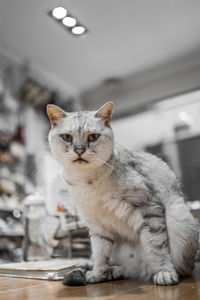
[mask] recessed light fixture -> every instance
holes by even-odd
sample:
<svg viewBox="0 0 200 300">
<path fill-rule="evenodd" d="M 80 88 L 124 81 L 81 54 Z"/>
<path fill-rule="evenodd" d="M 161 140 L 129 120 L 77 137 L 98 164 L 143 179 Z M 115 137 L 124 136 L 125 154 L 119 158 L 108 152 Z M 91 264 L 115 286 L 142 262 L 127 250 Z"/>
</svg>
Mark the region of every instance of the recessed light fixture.
<svg viewBox="0 0 200 300">
<path fill-rule="evenodd" d="M 85 28 L 82 26 L 76 26 L 72 28 L 72 33 L 75 35 L 80 35 L 84 33 L 85 32 Z"/>
<path fill-rule="evenodd" d="M 59 20 L 60 20 L 66 17 L 67 13 L 67 10 L 63 7 L 57 7 L 53 9 L 52 12 L 52 16 Z"/>
<path fill-rule="evenodd" d="M 59 23 L 72 34 L 75 36 L 80 36 L 84 34 L 88 31 L 85 26 L 82 25 L 77 19 L 78 18 L 73 17 L 71 13 L 65 8 L 60 6 L 61 7 L 56 7 L 49 12 L 49 16 L 51 17 Z"/>
<path fill-rule="evenodd" d="M 77 22 L 75 18 L 74 17 L 70 17 L 68 16 L 66 17 L 62 20 L 62 21 L 65 26 L 70 27 L 74 27 L 75 26 Z"/>
</svg>

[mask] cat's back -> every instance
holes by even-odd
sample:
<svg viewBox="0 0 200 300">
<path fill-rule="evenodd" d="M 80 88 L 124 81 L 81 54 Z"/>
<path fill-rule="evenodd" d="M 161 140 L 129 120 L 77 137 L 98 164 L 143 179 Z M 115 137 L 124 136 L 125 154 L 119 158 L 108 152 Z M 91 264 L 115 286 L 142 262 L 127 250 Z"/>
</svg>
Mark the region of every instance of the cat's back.
<svg viewBox="0 0 200 300">
<path fill-rule="evenodd" d="M 135 177 L 135 176 L 139 177 L 141 181 L 143 181 L 158 194 L 168 194 L 175 193 L 182 194 L 180 184 L 174 173 L 167 164 L 162 160 L 156 156 L 146 152 L 132 152 L 125 149 L 121 147 L 117 147 L 116 151 L 118 156 L 118 159 L 122 164 L 127 171 Z"/>
</svg>

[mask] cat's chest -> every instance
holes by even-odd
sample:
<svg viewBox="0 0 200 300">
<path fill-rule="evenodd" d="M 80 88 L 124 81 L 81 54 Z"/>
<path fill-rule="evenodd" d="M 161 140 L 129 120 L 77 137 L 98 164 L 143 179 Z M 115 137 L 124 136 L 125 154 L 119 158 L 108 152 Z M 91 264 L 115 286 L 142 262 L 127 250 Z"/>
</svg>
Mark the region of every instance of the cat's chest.
<svg viewBox="0 0 200 300">
<path fill-rule="evenodd" d="M 97 208 L 104 212 L 104 206 L 105 206 L 107 205 L 105 204 L 110 202 L 116 197 L 114 189 L 111 182 L 103 182 L 99 180 L 100 181 L 91 182 L 87 182 L 79 184 L 75 185 L 77 186 L 70 187 L 70 192 L 77 205 L 84 214 L 85 215 L 89 214 L 86 212 L 91 211 L 95 214 L 97 213 Z"/>
<path fill-rule="evenodd" d="M 89 224 L 93 224 L 101 226 L 106 230 L 111 231 L 125 237 L 129 237 L 133 230 L 134 225 L 129 223 L 129 209 L 128 204 L 122 202 L 120 194 L 116 187 L 109 181 L 103 183 L 99 182 L 96 182 L 92 184 L 84 184 L 70 189 L 72 196 L 75 201 L 77 206 L 82 214 L 84 218 Z M 134 224 L 134 211 L 131 217 Z"/>
</svg>

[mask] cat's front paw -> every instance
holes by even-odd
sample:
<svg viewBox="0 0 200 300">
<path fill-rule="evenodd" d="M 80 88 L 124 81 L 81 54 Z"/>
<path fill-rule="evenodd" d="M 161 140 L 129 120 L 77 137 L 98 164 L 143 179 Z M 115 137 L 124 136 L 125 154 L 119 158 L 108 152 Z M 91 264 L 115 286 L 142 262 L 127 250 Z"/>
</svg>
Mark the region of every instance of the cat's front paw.
<svg viewBox="0 0 200 300">
<path fill-rule="evenodd" d="M 96 283 L 103 282 L 107 280 L 111 280 L 111 275 L 109 271 L 107 270 L 103 272 L 94 270 L 92 271 L 90 271 L 86 272 L 86 282 L 89 283 Z"/>
<path fill-rule="evenodd" d="M 159 285 L 174 285 L 178 283 L 179 281 L 179 279 L 177 273 L 174 271 L 169 272 L 165 271 L 161 271 L 156 274 L 155 274 L 153 278 L 154 284 Z"/>
<path fill-rule="evenodd" d="M 77 265 L 76 268 L 82 269 L 83 271 L 88 272 L 86 271 L 91 271 L 93 268 L 93 263 L 90 261 L 88 261 L 82 264 Z"/>
<path fill-rule="evenodd" d="M 113 267 L 108 267 L 105 269 L 104 270 L 100 269 L 95 270 L 86 272 L 86 282 L 89 283 L 96 283 L 103 282 L 107 281 L 120 279 L 123 278 L 123 271 L 121 267 L 117 266 L 111 266 Z"/>
<path fill-rule="evenodd" d="M 63 285 L 76 286 L 86 285 L 86 280 L 85 271 L 80 268 L 76 268 L 68 272 L 65 276 L 63 280 Z"/>
<path fill-rule="evenodd" d="M 63 279 L 63 284 L 66 285 L 73 286 L 86 285 L 86 275 L 85 275 L 87 271 L 91 271 L 93 269 L 93 265 L 91 261 L 88 261 L 82 264 L 76 265 L 76 267 L 66 273 Z"/>
</svg>

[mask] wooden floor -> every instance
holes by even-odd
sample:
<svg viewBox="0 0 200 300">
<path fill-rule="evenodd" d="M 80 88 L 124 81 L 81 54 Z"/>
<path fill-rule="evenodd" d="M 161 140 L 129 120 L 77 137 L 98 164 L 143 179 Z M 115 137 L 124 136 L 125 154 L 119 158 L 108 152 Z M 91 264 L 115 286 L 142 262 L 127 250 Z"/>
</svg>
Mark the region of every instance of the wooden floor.
<svg viewBox="0 0 200 300">
<path fill-rule="evenodd" d="M 145 284 L 137 281 L 129 280 L 124 280 L 99 284 L 88 285 L 83 287 L 67 287 L 62 285 L 62 282 L 58 282 L 26 279 L 17 279 L 0 277 L 0 300 L 39 300 L 41 299 L 46 300 L 60 299 L 75 300 L 79 299 L 83 300 L 88 299 L 103 300 L 107 299 L 142 300 L 156 300 L 160 299 L 167 300 L 196 300 L 200 299 L 200 264 L 198 264 L 192 278 L 182 280 L 180 284 L 176 286 L 169 287 L 155 286 L 151 283 Z"/>
</svg>

